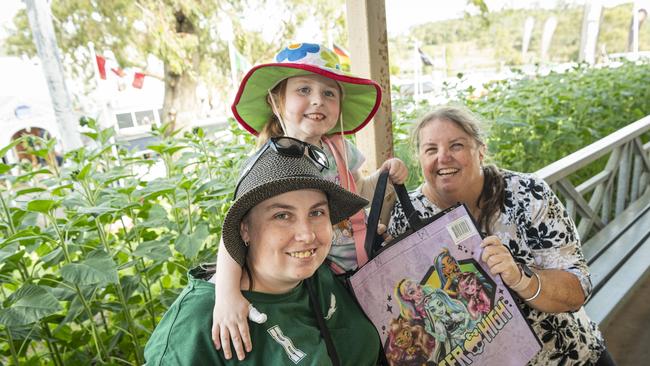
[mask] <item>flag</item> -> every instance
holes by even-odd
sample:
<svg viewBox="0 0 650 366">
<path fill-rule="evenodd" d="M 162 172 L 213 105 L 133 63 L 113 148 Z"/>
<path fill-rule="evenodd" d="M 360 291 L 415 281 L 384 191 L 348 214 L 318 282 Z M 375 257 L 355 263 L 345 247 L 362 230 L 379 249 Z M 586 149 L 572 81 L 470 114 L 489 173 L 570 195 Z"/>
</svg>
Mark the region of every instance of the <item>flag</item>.
<svg viewBox="0 0 650 366">
<path fill-rule="evenodd" d="M 143 73 L 135 72 L 134 74 L 134 78 L 132 84 L 133 87 L 135 88 L 142 89 L 144 81 L 145 74 Z"/>
<path fill-rule="evenodd" d="M 333 43 L 333 48 L 334 52 L 338 55 L 339 59 L 339 62 L 341 66 L 344 71 L 349 71 L 350 69 L 351 61 L 348 52 L 337 44 Z"/>
<path fill-rule="evenodd" d="M 250 62 L 246 59 L 246 57 L 239 52 L 236 47 L 233 47 L 234 51 L 234 64 L 236 68 L 237 71 L 242 74 L 248 71 L 252 66 Z"/>
<path fill-rule="evenodd" d="M 429 56 L 419 47 L 417 49 L 421 60 L 424 65 L 429 66 L 433 66 L 433 62 Z"/>
<path fill-rule="evenodd" d="M 126 76 L 126 74 L 121 68 L 117 67 L 115 68 L 111 68 L 111 71 L 115 74 L 120 77 L 122 77 Z"/>
<path fill-rule="evenodd" d="M 96 61 L 99 73 L 101 79 L 106 80 L 106 70 L 105 63 L 106 65 L 106 60 L 104 57 L 97 55 L 96 56 Z"/>
<path fill-rule="evenodd" d="M 245 56 L 240 53 L 232 42 L 229 42 L 228 45 L 229 54 L 231 71 L 231 77 L 233 85 L 237 86 L 245 73 L 252 67 L 251 63 L 247 60 Z"/>
</svg>

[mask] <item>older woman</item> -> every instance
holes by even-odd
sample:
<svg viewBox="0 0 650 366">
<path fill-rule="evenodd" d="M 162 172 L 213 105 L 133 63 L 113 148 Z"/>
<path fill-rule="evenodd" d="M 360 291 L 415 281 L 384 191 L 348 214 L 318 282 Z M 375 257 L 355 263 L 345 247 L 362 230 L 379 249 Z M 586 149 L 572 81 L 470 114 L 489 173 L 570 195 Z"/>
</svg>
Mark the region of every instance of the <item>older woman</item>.
<svg viewBox="0 0 650 366">
<path fill-rule="evenodd" d="M 246 363 L 254 365 L 323 365 L 375 365 L 381 348 L 378 334 L 343 286 L 323 263 L 332 244 L 332 226 L 364 207 L 367 201 L 322 178 L 315 157 L 324 153 L 316 147 L 297 140 L 281 137 L 272 139 L 247 162 L 235 191 L 235 200 L 224 219 L 222 235 L 225 248 L 233 258 L 245 268 L 239 282 L 244 295 L 262 314 L 256 313 L 259 323 L 250 324 L 250 330 L 255 346 L 247 356 Z M 228 360 L 213 347 L 210 328 L 215 286 L 209 281 L 215 270 L 203 267 L 190 271 L 188 284 L 155 329 L 145 348 L 146 365 L 235 365 L 239 360 Z"/>
<path fill-rule="evenodd" d="M 429 217 L 458 202 L 464 203 L 478 222 L 480 229 L 490 235 L 484 239 L 482 258 L 488 265 L 492 273 L 501 276 L 504 282 L 518 295 L 520 307 L 544 346 L 529 365 L 613 365 L 597 326 L 587 318 L 583 305 L 591 290 L 591 280 L 580 246 L 580 242 L 575 226 L 559 200 L 544 181 L 531 175 L 508 171 L 485 165 L 486 145 L 482 139 L 477 119 L 469 111 L 454 107 L 443 107 L 427 115 L 415 126 L 413 137 L 425 182 L 409 196 L 420 217 Z M 390 235 L 397 236 L 409 228 L 400 203 L 394 207 L 388 229 Z"/>
</svg>

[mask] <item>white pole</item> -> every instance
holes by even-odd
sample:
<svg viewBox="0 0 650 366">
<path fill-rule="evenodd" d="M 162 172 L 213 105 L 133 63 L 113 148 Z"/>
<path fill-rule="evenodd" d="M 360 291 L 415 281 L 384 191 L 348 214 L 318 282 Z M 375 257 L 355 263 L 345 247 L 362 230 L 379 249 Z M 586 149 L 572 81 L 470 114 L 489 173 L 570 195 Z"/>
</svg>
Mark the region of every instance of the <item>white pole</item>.
<svg viewBox="0 0 650 366">
<path fill-rule="evenodd" d="M 51 10 L 47 0 L 25 0 L 29 22 L 31 27 L 34 41 L 44 72 L 58 125 L 64 151 L 68 151 L 81 147 L 82 143 L 78 128 L 78 124 L 72 109 L 71 99 L 65 82 L 61 56 L 57 46 L 51 14 Z"/>
<path fill-rule="evenodd" d="M 231 39 L 228 42 L 228 48 L 230 61 L 231 77 L 233 88 L 232 90 L 236 90 L 238 86 L 237 73 L 237 65 L 235 52 L 234 45 Z"/>
<path fill-rule="evenodd" d="M 602 5 L 601 0 L 594 0 L 585 4 L 583 19 L 582 33 L 581 34 L 580 61 L 585 61 L 590 64 L 594 64 L 595 62 L 596 45 L 599 31 L 599 24 L 602 11 Z"/>
<path fill-rule="evenodd" d="M 635 0 L 633 9 L 632 42 L 632 46 L 631 51 L 635 53 L 639 53 L 639 12 L 640 8 L 638 2 Z"/>
<path fill-rule="evenodd" d="M 549 51 L 553 35 L 556 29 L 557 25 L 557 19 L 555 16 L 551 16 L 545 21 L 543 32 L 541 46 L 541 60 L 545 62 L 548 61 L 549 55 Z"/>
<path fill-rule="evenodd" d="M 532 32 L 534 27 L 535 21 L 533 17 L 529 16 L 525 21 L 523 34 L 522 39 L 522 46 L 521 55 L 523 64 L 528 62 L 526 55 L 528 51 L 530 42 L 532 37 Z"/>
<path fill-rule="evenodd" d="M 422 67 L 418 47 L 419 49 L 419 42 L 416 41 L 414 45 L 414 98 L 417 102 L 421 99 L 422 93 L 420 82 L 421 77 L 422 73 Z"/>
</svg>

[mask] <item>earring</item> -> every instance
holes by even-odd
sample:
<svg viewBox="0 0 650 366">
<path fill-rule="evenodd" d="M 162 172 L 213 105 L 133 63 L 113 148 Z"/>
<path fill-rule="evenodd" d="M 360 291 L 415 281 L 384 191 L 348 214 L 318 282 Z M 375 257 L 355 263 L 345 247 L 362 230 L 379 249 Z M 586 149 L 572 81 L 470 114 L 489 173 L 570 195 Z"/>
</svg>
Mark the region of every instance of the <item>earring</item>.
<svg viewBox="0 0 650 366">
<path fill-rule="evenodd" d="M 247 247 L 249 247 L 250 243 L 248 241 L 244 241 L 244 245 Z"/>
</svg>

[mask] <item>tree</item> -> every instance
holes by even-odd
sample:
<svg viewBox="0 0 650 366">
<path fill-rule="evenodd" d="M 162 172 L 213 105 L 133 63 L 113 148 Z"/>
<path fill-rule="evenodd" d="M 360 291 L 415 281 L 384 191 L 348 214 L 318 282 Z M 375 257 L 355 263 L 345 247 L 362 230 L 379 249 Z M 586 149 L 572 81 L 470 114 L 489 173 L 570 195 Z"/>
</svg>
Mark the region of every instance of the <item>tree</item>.
<svg viewBox="0 0 650 366">
<path fill-rule="evenodd" d="M 164 75 L 147 75 L 162 78 L 165 84 L 165 94 L 163 106 L 163 119 L 175 112 L 176 127 L 185 126 L 195 118 L 198 105 L 195 90 L 200 80 L 209 85 L 228 85 L 229 66 L 227 44 L 220 36 L 218 24 L 226 18 L 231 18 L 235 35 L 235 45 L 254 62 L 267 61 L 279 47 L 291 39 L 297 28 L 313 14 L 313 8 L 306 1 L 296 0 L 282 2 L 259 0 L 115 0 L 111 1 L 85 0 L 58 0 L 52 2 L 52 9 L 58 41 L 73 74 L 91 80 L 93 73 L 93 63 L 88 46 L 91 41 L 97 51 L 111 50 L 122 67 L 135 67 L 147 71 L 147 55 L 153 55 L 164 63 Z M 241 16 L 245 9 L 258 9 L 263 5 L 276 7 L 278 28 L 273 38 L 247 29 Z M 8 53 L 34 55 L 35 51 L 25 12 L 21 11 L 15 17 L 16 32 L 7 40 Z M 319 17 L 321 29 L 344 16 L 343 11 L 335 19 Z M 325 8 L 335 8 L 336 3 L 342 4 L 344 0 L 328 0 Z M 223 97 L 231 87 L 221 87 Z M 338 39 L 345 30 L 337 29 Z"/>
</svg>

